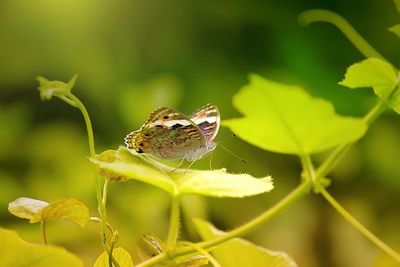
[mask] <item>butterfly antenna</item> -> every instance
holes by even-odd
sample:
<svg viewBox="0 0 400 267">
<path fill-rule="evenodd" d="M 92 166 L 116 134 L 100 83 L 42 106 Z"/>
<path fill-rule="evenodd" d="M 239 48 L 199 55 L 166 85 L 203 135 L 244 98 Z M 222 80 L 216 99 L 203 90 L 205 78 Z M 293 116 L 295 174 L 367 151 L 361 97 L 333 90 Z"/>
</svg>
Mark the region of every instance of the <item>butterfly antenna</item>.
<svg viewBox="0 0 400 267">
<path fill-rule="evenodd" d="M 218 146 L 220 146 L 226 150 L 228 152 L 243 162 L 243 163 L 247 163 L 247 161 L 236 154 L 223 145 L 222 145 L 219 141 Z"/>
<path fill-rule="evenodd" d="M 231 135 L 227 136 L 223 136 L 223 137 L 218 139 L 218 140 L 215 141 L 218 142 L 219 142 L 226 139 L 234 137 L 238 137 L 236 135 L 232 133 Z"/>
</svg>

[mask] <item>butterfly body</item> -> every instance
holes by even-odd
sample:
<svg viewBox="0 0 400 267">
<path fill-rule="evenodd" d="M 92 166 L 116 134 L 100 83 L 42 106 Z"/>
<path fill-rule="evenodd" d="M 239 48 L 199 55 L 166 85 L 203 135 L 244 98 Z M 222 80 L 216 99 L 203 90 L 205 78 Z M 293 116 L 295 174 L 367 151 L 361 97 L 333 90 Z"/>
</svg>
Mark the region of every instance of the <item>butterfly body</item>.
<svg viewBox="0 0 400 267">
<path fill-rule="evenodd" d="M 152 112 L 149 119 L 139 130 L 132 132 L 125 137 L 125 143 L 127 147 L 135 150 L 139 153 L 146 153 L 162 159 L 180 159 L 184 158 L 189 161 L 194 161 L 203 157 L 210 152 L 215 149 L 216 145 L 214 139 L 217 134 L 220 123 L 220 114 L 217 107 L 211 103 L 195 111 L 191 116 L 186 116 L 181 113 L 169 108 L 163 107 L 159 108 Z"/>
</svg>

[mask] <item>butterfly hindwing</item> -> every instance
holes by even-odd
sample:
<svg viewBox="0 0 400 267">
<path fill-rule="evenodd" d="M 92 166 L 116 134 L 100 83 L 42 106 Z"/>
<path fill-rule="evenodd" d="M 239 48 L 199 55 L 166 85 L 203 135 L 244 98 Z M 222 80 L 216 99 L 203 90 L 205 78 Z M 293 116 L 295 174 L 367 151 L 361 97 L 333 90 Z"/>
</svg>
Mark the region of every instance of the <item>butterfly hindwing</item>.
<svg viewBox="0 0 400 267">
<path fill-rule="evenodd" d="M 125 142 L 128 148 L 133 148 L 139 153 L 148 153 L 161 158 L 172 159 L 181 158 L 205 145 L 205 138 L 200 128 L 184 115 L 170 108 L 163 107 L 152 112 L 148 121 L 138 130 L 126 135 Z"/>
</svg>

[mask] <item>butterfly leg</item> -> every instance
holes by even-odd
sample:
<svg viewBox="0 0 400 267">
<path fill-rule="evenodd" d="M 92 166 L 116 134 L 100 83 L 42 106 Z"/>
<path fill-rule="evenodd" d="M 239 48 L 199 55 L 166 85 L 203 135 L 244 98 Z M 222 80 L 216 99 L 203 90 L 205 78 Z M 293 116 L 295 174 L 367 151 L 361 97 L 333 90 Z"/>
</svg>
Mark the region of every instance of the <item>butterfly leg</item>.
<svg viewBox="0 0 400 267">
<path fill-rule="evenodd" d="M 209 166 L 210 170 L 212 170 L 212 166 L 213 152 L 211 152 L 210 155 Z"/>
<path fill-rule="evenodd" d="M 199 158 L 197 158 L 192 161 L 190 163 L 187 168 L 186 168 L 184 173 L 186 173 L 190 168 Z"/>
<path fill-rule="evenodd" d="M 186 156 L 188 155 L 185 155 L 180 162 L 176 168 L 175 168 L 170 172 L 175 172 L 177 170 L 181 167 L 183 166 L 185 159 L 186 161 Z"/>
</svg>

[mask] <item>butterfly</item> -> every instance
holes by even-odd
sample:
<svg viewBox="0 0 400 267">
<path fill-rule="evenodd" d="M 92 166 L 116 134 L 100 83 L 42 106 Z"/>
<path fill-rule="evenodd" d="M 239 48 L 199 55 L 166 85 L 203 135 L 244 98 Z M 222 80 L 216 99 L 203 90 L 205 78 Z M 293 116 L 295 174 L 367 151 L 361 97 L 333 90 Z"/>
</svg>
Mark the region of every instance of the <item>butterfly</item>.
<svg viewBox="0 0 400 267">
<path fill-rule="evenodd" d="M 139 153 L 146 153 L 162 159 L 185 159 L 188 161 L 193 162 L 203 157 L 215 149 L 216 143 L 214 140 L 218 132 L 220 125 L 220 114 L 216 105 L 211 104 L 207 104 L 188 116 L 167 107 L 161 107 L 152 112 L 149 118 L 139 130 L 129 133 L 125 138 L 125 144 L 127 148 L 132 149 Z"/>
</svg>

